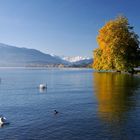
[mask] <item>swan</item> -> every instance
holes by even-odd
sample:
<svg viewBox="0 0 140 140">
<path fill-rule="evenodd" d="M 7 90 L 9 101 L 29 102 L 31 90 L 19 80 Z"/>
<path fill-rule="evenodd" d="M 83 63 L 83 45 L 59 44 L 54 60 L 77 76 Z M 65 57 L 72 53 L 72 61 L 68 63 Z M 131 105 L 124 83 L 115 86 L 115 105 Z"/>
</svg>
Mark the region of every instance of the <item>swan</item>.
<svg viewBox="0 0 140 140">
<path fill-rule="evenodd" d="M 8 123 L 5 117 L 0 117 L 0 125 L 7 124 L 8 124 Z"/>
<path fill-rule="evenodd" d="M 41 89 L 46 89 L 47 87 L 47 85 L 45 84 L 40 84 L 39 87 Z"/>
</svg>

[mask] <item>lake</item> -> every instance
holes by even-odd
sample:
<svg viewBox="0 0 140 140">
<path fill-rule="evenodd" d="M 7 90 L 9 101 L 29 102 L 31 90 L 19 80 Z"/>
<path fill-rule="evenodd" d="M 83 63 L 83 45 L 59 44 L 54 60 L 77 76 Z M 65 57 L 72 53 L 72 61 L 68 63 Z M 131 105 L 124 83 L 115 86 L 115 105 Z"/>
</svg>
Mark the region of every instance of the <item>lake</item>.
<svg viewBox="0 0 140 140">
<path fill-rule="evenodd" d="M 113 73 L 97 73 L 90 69 L 47 69 L 15 68 L 0 68 L 0 75 L 1 79 L 0 88 L 0 114 L 4 115 L 10 123 L 9 125 L 1 126 L 0 131 L 0 140 L 100 140 L 104 139 L 108 140 L 118 140 L 122 139 L 127 140 L 140 140 L 140 77 L 125 74 Z M 47 90 L 42 91 L 38 89 L 39 83 L 47 83 Z M 60 113 L 54 114 L 55 109 Z"/>
</svg>

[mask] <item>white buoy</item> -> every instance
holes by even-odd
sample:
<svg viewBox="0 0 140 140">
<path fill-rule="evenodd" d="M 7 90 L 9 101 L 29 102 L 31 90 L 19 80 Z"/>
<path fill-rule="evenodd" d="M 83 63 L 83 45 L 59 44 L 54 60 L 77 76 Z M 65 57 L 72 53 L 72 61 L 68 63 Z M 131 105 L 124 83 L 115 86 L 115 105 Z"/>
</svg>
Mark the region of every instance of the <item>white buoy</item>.
<svg viewBox="0 0 140 140">
<path fill-rule="evenodd" d="M 45 84 L 40 84 L 39 87 L 41 89 L 46 89 L 47 87 L 47 85 Z"/>
</svg>

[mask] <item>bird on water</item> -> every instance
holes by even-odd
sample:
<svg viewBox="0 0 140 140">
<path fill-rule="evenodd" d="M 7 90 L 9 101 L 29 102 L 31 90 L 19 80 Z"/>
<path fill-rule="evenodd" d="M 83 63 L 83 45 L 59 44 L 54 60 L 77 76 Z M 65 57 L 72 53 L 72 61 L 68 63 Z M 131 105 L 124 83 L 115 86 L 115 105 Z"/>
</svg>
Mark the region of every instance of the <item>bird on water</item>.
<svg viewBox="0 0 140 140">
<path fill-rule="evenodd" d="M 59 113 L 57 110 L 54 110 L 54 113 L 55 115 Z"/>
</svg>

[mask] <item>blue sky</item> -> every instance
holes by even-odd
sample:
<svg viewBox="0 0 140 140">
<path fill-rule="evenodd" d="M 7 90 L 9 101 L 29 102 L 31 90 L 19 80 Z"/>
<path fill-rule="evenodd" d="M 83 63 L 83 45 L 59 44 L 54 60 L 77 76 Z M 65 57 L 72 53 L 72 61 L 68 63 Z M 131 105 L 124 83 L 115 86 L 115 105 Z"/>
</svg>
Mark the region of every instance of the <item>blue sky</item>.
<svg viewBox="0 0 140 140">
<path fill-rule="evenodd" d="M 97 47 L 96 38 L 98 31 L 107 21 L 116 17 L 117 15 L 122 14 L 126 16 L 129 20 L 130 24 L 134 26 L 135 32 L 140 35 L 140 7 L 139 9 L 140 1 L 138 0 L 78 0 L 0 0 L 0 42 L 3 43 L 17 46 L 22 47 L 32 48 L 40 50 L 46 53 L 52 53 L 57 55 L 74 56 L 78 55 L 83 56 L 92 56 L 92 50 Z"/>
</svg>

